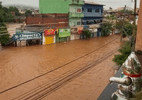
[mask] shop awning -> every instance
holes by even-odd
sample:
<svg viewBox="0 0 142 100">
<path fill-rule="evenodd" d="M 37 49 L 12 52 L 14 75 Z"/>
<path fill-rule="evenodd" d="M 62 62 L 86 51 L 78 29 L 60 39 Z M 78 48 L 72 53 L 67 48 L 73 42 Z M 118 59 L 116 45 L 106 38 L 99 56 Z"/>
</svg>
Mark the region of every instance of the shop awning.
<svg viewBox="0 0 142 100">
<path fill-rule="evenodd" d="M 50 35 L 55 35 L 56 29 L 47 29 L 44 31 L 45 35 L 44 33 L 45 36 Z"/>
<path fill-rule="evenodd" d="M 70 29 L 59 29 L 59 37 L 66 37 L 72 35 L 70 33 Z"/>
</svg>

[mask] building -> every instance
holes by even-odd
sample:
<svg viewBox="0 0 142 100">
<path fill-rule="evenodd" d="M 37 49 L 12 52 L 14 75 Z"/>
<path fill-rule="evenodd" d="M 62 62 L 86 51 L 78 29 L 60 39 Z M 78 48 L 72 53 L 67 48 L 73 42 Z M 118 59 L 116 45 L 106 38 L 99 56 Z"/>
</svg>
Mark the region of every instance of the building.
<svg viewBox="0 0 142 100">
<path fill-rule="evenodd" d="M 136 50 L 141 50 L 142 52 L 142 33 L 141 35 L 142 31 L 142 1 L 140 1 L 139 15 L 138 23 L 137 30 L 136 43 Z"/>
<path fill-rule="evenodd" d="M 58 13 L 62 13 L 63 14 L 68 13 L 69 8 L 69 4 L 71 0 L 47 0 L 49 1 L 45 0 L 39 0 L 39 13 L 41 14 L 45 14 L 49 13 L 47 14 Z"/>
<path fill-rule="evenodd" d="M 83 0 L 48 0 L 48 3 L 47 0 L 39 0 L 39 13 L 42 14 L 57 14 L 55 13 L 60 14 L 68 14 L 69 12 L 69 26 L 72 26 L 81 25 L 81 17 L 85 17 L 84 16 L 82 12 L 82 5 L 84 4 Z"/>
<path fill-rule="evenodd" d="M 100 23 L 102 22 L 103 18 L 103 6 L 105 5 L 99 4 L 92 2 L 85 1 L 84 6 L 83 4 L 82 8 L 84 15 L 84 17 L 82 19 L 82 25 L 83 25 L 85 29 L 89 29 L 93 32 L 96 32 L 96 29 L 100 27 Z M 99 31 L 101 30 L 99 29 L 98 29 Z"/>
<path fill-rule="evenodd" d="M 69 5 L 69 25 L 71 29 L 71 35 L 70 40 L 80 39 L 81 36 L 79 35 L 82 33 L 80 33 L 83 29 L 83 27 L 81 21 L 81 20 L 84 16 L 84 15 L 82 11 L 82 6 L 84 5 L 84 1 L 82 0 L 71 0 L 71 1 Z"/>
<path fill-rule="evenodd" d="M 85 16 L 84 15 L 82 11 L 82 6 L 84 3 L 84 1 L 82 0 L 48 0 L 48 3 L 47 0 L 39 0 L 39 13 L 42 14 L 69 14 L 69 21 L 68 25 L 70 26 L 72 35 L 70 40 L 78 39 L 80 38 L 80 34 L 77 34 L 78 32 L 78 30 L 82 30 L 83 28 L 84 27 L 80 28 L 81 26 L 81 18 Z M 61 19 L 63 19 L 62 16 Z M 73 31 L 76 30 L 77 30 L 77 31 Z"/>
<path fill-rule="evenodd" d="M 32 14 L 39 14 L 39 10 L 37 9 L 33 10 L 32 9 Z"/>
<path fill-rule="evenodd" d="M 46 27 L 53 28 L 61 28 L 70 27 L 68 26 L 69 20 L 69 15 L 67 14 L 59 14 L 55 13 L 57 14 L 36 14 L 28 16 L 27 16 L 26 20 L 26 24 L 29 25 L 33 24 L 37 24 L 40 25 L 38 24 L 45 25 Z"/>
<path fill-rule="evenodd" d="M 85 3 L 82 7 L 83 13 L 84 13 L 84 17 L 82 19 L 82 23 L 84 26 L 84 28 L 89 27 L 89 25 L 96 24 L 102 22 L 103 18 L 103 6 L 105 5 L 99 4 L 92 2 L 85 1 Z"/>
<path fill-rule="evenodd" d="M 20 14 L 25 14 L 26 11 L 21 9 L 18 9 Z"/>
</svg>

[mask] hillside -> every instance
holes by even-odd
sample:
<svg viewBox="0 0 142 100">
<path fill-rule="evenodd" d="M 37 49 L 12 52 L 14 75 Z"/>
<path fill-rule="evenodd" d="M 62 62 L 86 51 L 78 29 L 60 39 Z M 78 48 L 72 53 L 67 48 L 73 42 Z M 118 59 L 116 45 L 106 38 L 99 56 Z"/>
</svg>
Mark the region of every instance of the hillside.
<svg viewBox="0 0 142 100">
<path fill-rule="evenodd" d="M 18 4 L 14 5 L 2 5 L 5 7 L 9 8 L 10 6 L 14 6 L 18 8 L 18 9 L 25 10 L 29 10 L 38 9 L 38 7 L 31 6 L 25 5 Z"/>
</svg>

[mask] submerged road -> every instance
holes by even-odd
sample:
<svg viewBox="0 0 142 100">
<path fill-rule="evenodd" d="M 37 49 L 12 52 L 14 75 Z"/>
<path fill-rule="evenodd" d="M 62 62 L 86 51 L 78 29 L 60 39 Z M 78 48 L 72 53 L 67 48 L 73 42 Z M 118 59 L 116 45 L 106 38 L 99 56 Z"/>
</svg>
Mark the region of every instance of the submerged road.
<svg viewBox="0 0 142 100">
<path fill-rule="evenodd" d="M 116 65 L 112 61 L 112 57 L 119 47 L 120 45 L 119 36 L 115 35 L 114 36 L 104 37 L 95 38 L 87 40 L 80 40 L 72 41 L 65 43 L 59 43 L 50 45 L 42 46 L 35 46 L 16 48 L 6 48 L 0 52 L 0 99 L 8 100 L 12 99 L 19 100 L 31 99 L 60 100 L 84 100 L 88 99 L 92 100 L 98 97 L 108 83 L 108 78 L 114 74 L 113 66 Z"/>
</svg>

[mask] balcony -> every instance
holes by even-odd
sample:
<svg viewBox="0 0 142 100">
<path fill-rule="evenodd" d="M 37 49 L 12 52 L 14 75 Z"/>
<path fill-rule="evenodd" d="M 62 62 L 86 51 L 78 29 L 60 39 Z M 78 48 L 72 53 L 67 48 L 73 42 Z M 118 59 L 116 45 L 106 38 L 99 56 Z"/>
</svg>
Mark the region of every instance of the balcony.
<svg viewBox="0 0 142 100">
<path fill-rule="evenodd" d="M 84 17 L 84 14 L 82 13 L 69 13 L 69 18 L 80 18 Z"/>
<path fill-rule="evenodd" d="M 83 5 L 84 4 L 83 0 L 71 0 L 69 4 L 72 5 L 72 4 L 77 5 Z"/>
</svg>

